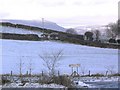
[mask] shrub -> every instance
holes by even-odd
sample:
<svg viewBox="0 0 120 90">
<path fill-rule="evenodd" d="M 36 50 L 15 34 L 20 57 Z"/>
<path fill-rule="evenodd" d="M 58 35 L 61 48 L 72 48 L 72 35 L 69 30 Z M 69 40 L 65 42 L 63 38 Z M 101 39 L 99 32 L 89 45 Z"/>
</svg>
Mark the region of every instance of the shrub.
<svg viewBox="0 0 120 90">
<path fill-rule="evenodd" d="M 10 82 L 10 80 L 6 80 L 8 79 L 2 76 L 2 85 L 3 85 Z"/>
<path fill-rule="evenodd" d="M 116 43 L 116 40 L 112 38 L 110 40 L 109 38 L 109 43 Z"/>
<path fill-rule="evenodd" d="M 117 39 L 117 43 L 120 44 L 120 39 Z"/>
<path fill-rule="evenodd" d="M 90 76 L 97 77 L 101 77 L 105 75 L 101 74 L 97 73 L 98 74 L 93 74 Z"/>
<path fill-rule="evenodd" d="M 65 76 L 56 76 L 53 78 L 53 82 L 57 84 L 58 84 L 71 88 L 73 84 L 73 83 L 69 77 Z"/>
<path fill-rule="evenodd" d="M 73 84 L 70 78 L 66 76 L 59 76 L 49 77 L 48 75 L 44 75 L 40 77 L 39 82 L 41 84 L 48 84 L 53 83 L 61 85 L 68 87 L 72 87 Z"/>
</svg>

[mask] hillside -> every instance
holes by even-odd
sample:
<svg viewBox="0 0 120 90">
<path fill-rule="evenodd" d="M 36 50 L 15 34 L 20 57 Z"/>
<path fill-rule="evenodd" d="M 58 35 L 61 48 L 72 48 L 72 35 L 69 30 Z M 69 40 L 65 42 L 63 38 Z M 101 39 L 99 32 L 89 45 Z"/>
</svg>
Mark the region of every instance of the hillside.
<svg viewBox="0 0 120 90">
<path fill-rule="evenodd" d="M 7 22 L 15 24 L 19 24 L 31 26 L 42 28 L 43 28 L 43 24 L 42 21 L 32 20 L 14 20 L 10 19 L 12 20 L 8 19 L 9 20 L 5 19 L 2 19 L 0 22 Z M 66 30 L 66 29 L 60 26 L 55 23 L 48 21 L 44 21 L 44 27 L 45 29 L 49 29 L 57 31 L 65 32 Z"/>
</svg>

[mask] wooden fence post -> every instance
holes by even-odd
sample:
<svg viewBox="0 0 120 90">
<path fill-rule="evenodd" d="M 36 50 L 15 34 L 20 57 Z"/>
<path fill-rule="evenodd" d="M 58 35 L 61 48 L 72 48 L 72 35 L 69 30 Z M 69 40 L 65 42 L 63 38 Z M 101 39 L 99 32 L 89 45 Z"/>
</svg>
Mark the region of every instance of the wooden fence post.
<svg viewBox="0 0 120 90">
<path fill-rule="evenodd" d="M 91 76 L 91 73 L 89 69 L 89 76 Z"/>
</svg>

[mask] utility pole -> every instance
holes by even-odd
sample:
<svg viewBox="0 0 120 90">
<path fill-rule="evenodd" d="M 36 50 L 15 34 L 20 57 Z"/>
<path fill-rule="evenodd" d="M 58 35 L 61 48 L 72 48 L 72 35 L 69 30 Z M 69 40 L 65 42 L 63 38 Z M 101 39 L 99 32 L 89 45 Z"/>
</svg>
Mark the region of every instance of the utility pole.
<svg viewBox="0 0 120 90">
<path fill-rule="evenodd" d="M 42 18 L 42 27 L 44 31 L 44 18 Z"/>
</svg>

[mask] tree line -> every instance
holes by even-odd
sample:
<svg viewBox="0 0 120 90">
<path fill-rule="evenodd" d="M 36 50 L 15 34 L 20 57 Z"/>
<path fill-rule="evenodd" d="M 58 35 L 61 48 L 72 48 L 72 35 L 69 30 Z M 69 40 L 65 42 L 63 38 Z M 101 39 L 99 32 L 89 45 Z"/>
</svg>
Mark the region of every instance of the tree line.
<svg viewBox="0 0 120 90">
<path fill-rule="evenodd" d="M 120 18 L 118 21 L 114 23 L 110 23 L 107 25 L 104 26 L 106 27 L 104 33 L 105 33 L 105 37 L 109 40 L 106 40 L 110 43 L 116 43 L 120 44 Z M 86 31 L 84 34 L 84 40 L 92 41 L 96 41 L 100 42 L 101 41 L 102 33 L 99 29 L 94 29 L 90 31 Z M 70 29 L 66 29 L 68 30 L 65 32 L 73 34 L 74 36 L 74 34 L 78 34 L 76 30 L 72 28 L 68 28 Z"/>
<path fill-rule="evenodd" d="M 85 32 L 85 34 L 83 35 L 75 34 L 77 33 L 73 30 L 67 30 L 67 32 L 64 32 L 56 31 L 48 29 L 44 29 L 37 27 L 30 26 L 18 24 L 14 24 L 6 22 L 1 22 L 3 23 L 0 23 L 2 26 L 12 27 L 25 29 L 32 30 L 36 31 L 36 30 L 43 33 L 44 34 L 48 34 L 48 35 L 50 34 L 57 33 L 55 36 L 57 35 L 57 40 L 64 42 L 66 42 L 71 43 L 84 45 L 97 47 L 106 48 L 118 48 L 118 45 L 117 44 L 113 45 L 109 45 L 111 44 L 101 42 L 100 38 L 101 32 L 98 30 L 97 30 L 93 32 L 89 31 Z M 3 34 L 2 38 L 6 37 L 8 40 L 10 36 L 12 40 L 12 38 L 15 39 L 17 38 L 17 40 L 19 40 L 19 36 L 20 36 L 20 40 L 30 40 L 31 37 L 33 41 L 34 40 L 39 40 L 37 41 L 44 40 L 50 40 L 52 39 L 50 38 L 45 38 L 39 37 L 35 35 L 27 36 L 24 35 L 24 38 L 23 36 L 19 34 L 20 35 L 16 34 L 12 35 L 14 34 L 7 34 L 9 35 Z M 97 36 L 96 37 L 94 41 L 93 36 Z M 52 40 L 55 40 L 54 37 Z M 112 40 L 111 40 L 112 42 L 114 41 Z M 28 39 L 25 38 L 27 37 Z M 53 34 L 52 36 L 54 36 Z M 13 37 L 14 35 L 14 38 Z"/>
</svg>

